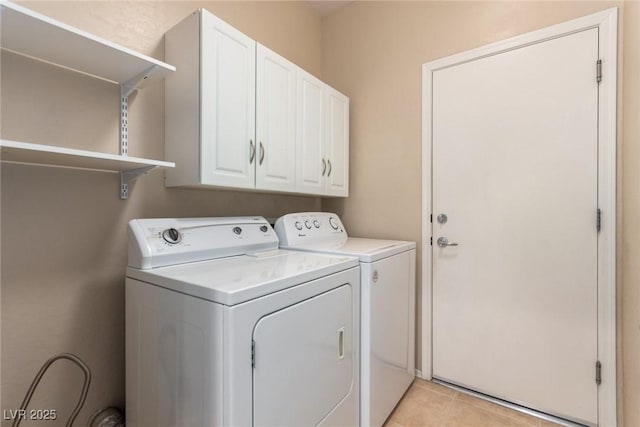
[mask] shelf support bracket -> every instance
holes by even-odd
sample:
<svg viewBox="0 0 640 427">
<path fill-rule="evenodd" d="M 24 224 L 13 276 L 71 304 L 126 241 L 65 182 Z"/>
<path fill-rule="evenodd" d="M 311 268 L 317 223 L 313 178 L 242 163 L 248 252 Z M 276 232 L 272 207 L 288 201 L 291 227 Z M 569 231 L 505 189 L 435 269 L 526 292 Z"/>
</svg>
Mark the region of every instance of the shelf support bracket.
<svg viewBox="0 0 640 427">
<path fill-rule="evenodd" d="M 162 68 L 157 65 L 153 65 L 134 77 L 120 85 L 121 92 L 120 105 L 120 154 L 124 156 L 128 156 L 128 104 L 129 96 L 141 87 L 142 87 L 146 80 Z"/>
<path fill-rule="evenodd" d="M 128 95 L 124 95 L 124 89 L 121 85 L 120 119 L 120 154 L 124 156 L 128 156 Z"/>
<path fill-rule="evenodd" d="M 122 170 L 120 172 L 120 198 L 124 200 L 128 199 L 128 189 L 129 183 L 137 178 L 142 175 L 146 174 L 151 171 L 157 168 L 157 166 L 146 166 L 148 167 L 136 168 L 138 169 Z"/>
<path fill-rule="evenodd" d="M 121 95 L 120 100 L 120 154 L 123 156 L 128 156 L 128 106 L 129 96 L 142 87 L 146 80 L 162 68 L 158 65 L 154 65 L 127 81 L 122 83 L 120 86 Z M 120 186 L 120 198 L 124 200 L 128 198 L 128 186 L 129 182 L 135 179 L 139 176 L 148 172 L 156 168 L 156 166 L 150 166 L 131 170 L 123 171 L 120 172 L 121 183 Z"/>
<path fill-rule="evenodd" d="M 136 90 L 143 87 L 145 82 L 151 77 L 158 71 L 161 70 L 161 67 L 157 65 L 152 65 L 152 66 L 125 82 L 121 83 L 121 90 L 123 97 L 127 97 L 131 95 Z"/>
</svg>

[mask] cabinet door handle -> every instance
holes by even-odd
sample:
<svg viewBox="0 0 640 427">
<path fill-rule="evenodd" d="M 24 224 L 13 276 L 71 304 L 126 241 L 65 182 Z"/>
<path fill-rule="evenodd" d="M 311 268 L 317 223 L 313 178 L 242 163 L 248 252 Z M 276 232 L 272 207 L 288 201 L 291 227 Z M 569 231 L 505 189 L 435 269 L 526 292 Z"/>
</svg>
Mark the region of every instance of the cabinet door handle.
<svg viewBox="0 0 640 427">
<path fill-rule="evenodd" d="M 329 169 L 327 175 L 327 177 L 330 177 L 332 170 L 332 165 L 330 161 L 331 160 L 327 160 L 328 165 Z"/>
<path fill-rule="evenodd" d="M 262 165 L 264 160 L 265 154 L 265 149 L 263 145 L 262 141 L 260 141 L 260 157 L 259 164 Z"/>
<path fill-rule="evenodd" d="M 322 176 L 324 176 L 326 171 L 326 167 L 327 167 L 325 159 L 323 157 L 322 162 Z"/>
<path fill-rule="evenodd" d="M 256 152 L 256 148 L 254 143 L 252 139 L 250 141 L 250 164 L 252 164 L 255 158 Z"/>
</svg>

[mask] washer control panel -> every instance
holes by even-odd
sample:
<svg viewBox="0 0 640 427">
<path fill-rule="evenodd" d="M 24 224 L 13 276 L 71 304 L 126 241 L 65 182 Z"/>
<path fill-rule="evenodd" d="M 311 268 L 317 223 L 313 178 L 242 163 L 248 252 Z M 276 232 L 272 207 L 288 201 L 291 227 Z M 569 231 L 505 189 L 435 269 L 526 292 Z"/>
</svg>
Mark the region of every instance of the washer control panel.
<svg viewBox="0 0 640 427">
<path fill-rule="evenodd" d="M 293 247 L 297 245 L 304 245 L 308 243 L 322 241 L 342 241 L 347 238 L 347 233 L 338 215 L 333 213 L 321 212 L 307 212 L 305 213 L 295 213 L 285 215 L 277 219 L 274 227 L 280 241 L 280 246 L 286 246 Z"/>
<path fill-rule="evenodd" d="M 129 222 L 129 267 L 144 269 L 212 259 L 262 251 L 273 250 L 278 247 L 278 237 L 265 218 L 259 217 L 235 217 L 229 218 L 153 219 L 137 219 Z"/>
</svg>

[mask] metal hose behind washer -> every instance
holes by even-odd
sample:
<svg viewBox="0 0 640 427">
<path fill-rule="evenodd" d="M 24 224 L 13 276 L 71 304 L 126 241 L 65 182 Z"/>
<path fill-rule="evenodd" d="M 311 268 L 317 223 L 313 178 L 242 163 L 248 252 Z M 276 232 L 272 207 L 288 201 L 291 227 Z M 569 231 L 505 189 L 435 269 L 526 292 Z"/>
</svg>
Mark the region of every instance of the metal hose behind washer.
<svg viewBox="0 0 640 427">
<path fill-rule="evenodd" d="M 31 384 L 20 407 L 20 411 L 25 411 L 40 381 L 50 366 L 56 361 L 62 359 L 66 359 L 76 364 L 83 372 L 85 377 L 82 392 L 79 401 L 71 414 L 66 424 L 66 427 L 71 427 L 81 409 L 85 402 L 88 392 L 91 379 L 91 372 L 87 365 L 78 357 L 69 353 L 60 353 L 48 359 L 39 371 Z M 18 427 L 22 420 L 19 416 L 13 422 L 12 427 Z"/>
</svg>

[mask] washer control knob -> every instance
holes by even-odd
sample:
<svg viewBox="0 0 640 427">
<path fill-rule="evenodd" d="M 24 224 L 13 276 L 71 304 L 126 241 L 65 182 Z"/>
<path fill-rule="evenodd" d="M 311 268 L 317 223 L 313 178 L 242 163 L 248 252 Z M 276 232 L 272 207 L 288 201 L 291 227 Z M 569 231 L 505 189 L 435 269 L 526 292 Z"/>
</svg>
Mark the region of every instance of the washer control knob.
<svg viewBox="0 0 640 427">
<path fill-rule="evenodd" d="M 165 241 L 170 244 L 175 244 L 179 243 L 182 239 L 182 235 L 181 234 L 177 229 L 173 228 L 168 228 L 170 229 L 167 229 L 162 232 L 162 236 Z"/>
<path fill-rule="evenodd" d="M 331 227 L 335 230 L 337 230 L 339 226 L 337 221 L 336 221 L 335 217 L 330 217 L 329 219 L 329 223 Z"/>
<path fill-rule="evenodd" d="M 313 223 L 313 224 L 315 227 L 316 228 L 320 228 L 320 222 L 318 220 L 314 220 Z"/>
<path fill-rule="evenodd" d="M 311 229 L 311 227 L 312 227 L 310 222 L 309 220 L 305 220 L 304 222 L 305 226 L 307 229 Z"/>
<path fill-rule="evenodd" d="M 236 235 L 240 235 L 242 233 L 242 229 L 239 227 L 237 226 L 232 229 L 232 230 Z"/>
<path fill-rule="evenodd" d="M 295 224 L 296 229 L 301 230 L 302 230 L 303 226 L 302 225 L 299 221 L 296 221 Z"/>
<path fill-rule="evenodd" d="M 266 225 L 262 225 L 261 227 L 260 225 L 260 231 L 267 233 L 266 232 L 268 231 L 268 227 Z"/>
</svg>

